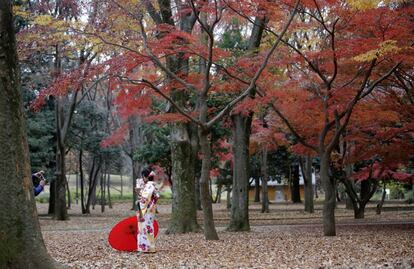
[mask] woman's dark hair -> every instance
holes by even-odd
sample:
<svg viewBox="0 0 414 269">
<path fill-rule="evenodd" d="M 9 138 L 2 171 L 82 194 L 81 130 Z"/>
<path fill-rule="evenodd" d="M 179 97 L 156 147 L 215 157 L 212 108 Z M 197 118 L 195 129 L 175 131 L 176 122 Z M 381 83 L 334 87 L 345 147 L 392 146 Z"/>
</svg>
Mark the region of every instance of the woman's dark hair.
<svg viewBox="0 0 414 269">
<path fill-rule="evenodd" d="M 142 170 L 141 175 L 144 177 L 148 177 L 151 172 L 151 170 L 147 168 L 146 168 Z"/>
</svg>

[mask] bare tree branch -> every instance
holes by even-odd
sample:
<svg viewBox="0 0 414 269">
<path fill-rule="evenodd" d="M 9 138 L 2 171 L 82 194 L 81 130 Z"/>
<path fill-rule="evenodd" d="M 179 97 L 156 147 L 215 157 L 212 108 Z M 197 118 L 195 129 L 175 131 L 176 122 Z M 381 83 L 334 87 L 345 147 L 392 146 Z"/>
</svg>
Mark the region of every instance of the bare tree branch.
<svg viewBox="0 0 414 269">
<path fill-rule="evenodd" d="M 141 85 L 143 84 L 148 86 L 165 99 L 175 108 L 176 108 L 178 112 L 191 121 L 198 125 L 202 127 L 205 127 L 200 121 L 193 117 L 181 108 L 172 98 L 167 95 L 159 88 L 151 82 L 145 79 L 135 80 L 123 77 L 118 77 L 122 80 L 125 80 L 133 84 L 137 85 Z"/>
<path fill-rule="evenodd" d="M 241 95 L 236 98 L 231 102 L 220 112 L 212 119 L 206 124 L 208 128 L 215 124 L 219 120 L 231 110 L 235 105 L 246 97 L 256 87 L 256 83 L 263 71 L 267 65 L 270 58 L 282 39 L 283 35 L 285 34 L 291 23 L 297 11 L 300 1 L 301 0 L 296 0 L 294 9 L 291 14 L 287 22 L 282 31 L 270 50 L 266 55 L 264 60 L 252 79 L 249 86 Z"/>
</svg>

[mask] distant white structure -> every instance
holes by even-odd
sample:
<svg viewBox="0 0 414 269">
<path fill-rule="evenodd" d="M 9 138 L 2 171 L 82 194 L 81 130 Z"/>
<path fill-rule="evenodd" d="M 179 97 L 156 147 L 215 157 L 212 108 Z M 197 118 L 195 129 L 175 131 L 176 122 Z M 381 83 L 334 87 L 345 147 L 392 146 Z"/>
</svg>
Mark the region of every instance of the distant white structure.
<svg viewBox="0 0 414 269">
<path fill-rule="evenodd" d="M 279 181 L 271 178 L 267 183 L 269 200 L 276 202 L 282 202 L 291 200 L 291 193 L 289 184 L 283 180 Z M 299 169 L 299 181 L 301 198 L 305 197 L 304 196 L 304 179 L 302 174 Z M 255 184 L 255 180 L 252 178 L 248 181 L 253 183 L 249 186 L 249 199 L 254 199 Z M 312 182 L 313 188 L 316 184 L 316 176 L 315 172 L 312 172 Z M 260 179 L 259 183 L 260 189 L 261 187 L 262 183 Z"/>
</svg>

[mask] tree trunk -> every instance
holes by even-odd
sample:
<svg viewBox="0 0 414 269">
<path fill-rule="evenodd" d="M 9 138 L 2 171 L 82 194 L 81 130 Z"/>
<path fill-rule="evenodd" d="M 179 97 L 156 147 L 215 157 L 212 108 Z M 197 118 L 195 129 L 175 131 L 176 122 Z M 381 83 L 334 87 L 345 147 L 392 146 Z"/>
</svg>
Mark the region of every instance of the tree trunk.
<svg viewBox="0 0 414 269">
<path fill-rule="evenodd" d="M 104 170 L 100 177 L 100 187 L 101 195 L 100 199 L 101 211 L 102 214 L 105 210 L 105 202 L 106 204 L 105 198 L 106 194 L 105 196 L 106 185 L 105 187 L 106 177 L 106 171 Z M 105 168 L 105 165 L 104 166 Z"/>
<path fill-rule="evenodd" d="M 364 217 L 365 205 L 360 207 L 358 206 L 357 205 L 354 209 L 354 218 L 357 219 L 363 219 Z"/>
<path fill-rule="evenodd" d="M 220 203 L 221 201 L 222 186 L 223 185 L 219 184 L 218 183 L 217 188 L 216 196 L 213 202 L 216 203 Z"/>
<path fill-rule="evenodd" d="M 68 218 L 66 202 L 66 182 L 65 159 L 65 155 L 66 149 L 63 145 L 59 145 L 58 141 L 57 162 L 57 166 L 55 186 L 55 207 L 54 211 L 53 218 L 57 220 L 67 220 Z M 61 106 L 57 104 L 60 102 L 58 100 L 55 107 Z M 58 114 L 57 117 L 64 117 L 60 114 Z M 58 140 L 60 139 L 62 138 L 58 138 Z M 62 112 L 63 114 L 63 109 Z"/>
<path fill-rule="evenodd" d="M 346 209 L 351 210 L 353 209 L 353 205 L 352 200 L 348 194 L 347 193 L 345 204 Z"/>
<path fill-rule="evenodd" d="M 320 155 L 320 176 L 324 191 L 325 195 L 325 199 L 323 209 L 323 228 L 325 236 L 336 236 L 335 219 L 335 206 L 336 202 L 335 191 L 335 185 L 334 178 L 331 178 L 329 174 L 330 160 L 330 153 L 324 152 Z"/>
<path fill-rule="evenodd" d="M 267 184 L 268 176 L 268 169 L 267 158 L 268 156 L 267 151 L 265 148 L 262 152 L 261 168 L 262 180 L 262 207 L 261 212 L 264 213 L 269 213 L 269 207 L 268 188 Z"/>
<path fill-rule="evenodd" d="M 255 195 L 254 202 L 260 202 L 260 180 L 257 176 L 254 180 L 255 182 Z"/>
<path fill-rule="evenodd" d="M 357 219 L 363 219 L 364 217 L 364 215 L 366 204 L 369 201 L 365 198 L 369 195 L 370 189 L 370 184 L 369 180 L 364 180 L 360 182 L 362 183 L 361 184 L 360 201 L 358 207 L 354 208 L 354 218 Z"/>
<path fill-rule="evenodd" d="M 226 188 L 227 196 L 226 207 L 228 210 L 231 209 L 231 191 L 232 191 L 230 187 L 229 186 Z"/>
<path fill-rule="evenodd" d="M 196 206 L 197 210 L 202 210 L 200 196 L 200 179 L 201 178 L 197 177 L 195 179 L 196 183 L 195 181 L 195 196 Z"/>
<path fill-rule="evenodd" d="M 204 130 L 200 128 L 199 131 L 199 136 L 200 146 L 202 157 L 202 166 L 200 182 L 200 188 L 201 200 L 203 211 L 204 234 L 206 240 L 218 240 L 218 235 L 214 225 L 212 204 L 210 191 L 209 186 L 210 176 L 209 176 L 211 165 L 211 151 L 209 137 L 210 133 L 208 130 Z"/>
<path fill-rule="evenodd" d="M 71 103 L 65 103 L 70 106 L 65 117 L 65 113 L 63 99 L 64 97 L 60 96 L 56 97 L 55 101 L 56 129 L 56 176 L 54 188 L 54 207 L 53 218 L 57 220 L 67 220 L 68 216 L 66 204 L 66 146 L 65 142 L 67 133 L 72 117 L 75 108 L 78 91 L 75 91 L 72 98 Z M 55 63 L 55 74 L 57 77 L 61 70 L 61 60 L 59 46 L 56 44 Z"/>
<path fill-rule="evenodd" d="M 304 180 L 304 184 L 305 204 L 305 212 L 312 213 L 314 213 L 314 204 L 313 197 L 314 197 L 312 181 L 312 157 L 308 156 L 305 157 L 305 163 L 301 162 L 302 172 L 302 173 Z"/>
<path fill-rule="evenodd" d="M 376 210 L 376 214 L 381 214 L 381 211 L 385 200 L 386 194 L 386 183 L 384 180 L 383 184 L 383 188 L 382 195 L 380 202 L 377 205 Z"/>
<path fill-rule="evenodd" d="M 137 210 L 137 195 L 135 189 L 137 179 L 141 177 L 142 164 L 134 158 L 135 151 L 138 147 L 143 141 L 143 134 L 141 126 L 140 119 L 134 116 L 128 117 L 129 131 L 129 143 L 130 147 L 127 153 L 131 160 L 132 170 L 132 186 L 133 194 L 132 205 L 131 210 Z"/>
<path fill-rule="evenodd" d="M 54 268 L 58 267 L 47 253 L 42 237 L 38 220 L 34 197 L 26 130 L 20 87 L 20 78 L 15 41 L 15 32 L 12 14 L 12 1 L 0 0 L 0 130 L 0 155 L 0 182 L 2 186 L 0 190 L 0 268 Z"/>
<path fill-rule="evenodd" d="M 339 204 L 341 201 L 340 193 L 338 189 L 339 185 L 340 184 L 337 184 L 336 189 L 336 199 Z"/>
<path fill-rule="evenodd" d="M 345 178 L 343 182 L 346 189 L 347 194 L 348 198 L 352 204 L 352 208 L 354 211 L 354 218 L 356 219 L 363 218 L 364 216 L 364 209 L 365 205 L 362 204 L 364 203 L 361 198 L 362 197 L 361 193 L 359 198 L 356 190 L 354 181 L 349 179 L 350 178 Z"/>
<path fill-rule="evenodd" d="M 56 182 L 56 173 L 54 176 L 54 181 L 53 179 L 50 183 L 50 188 L 49 202 L 48 213 L 49 215 L 53 215 L 55 211 L 55 200 L 56 194 L 55 196 Z"/>
<path fill-rule="evenodd" d="M 76 179 L 76 184 L 75 199 L 76 204 L 78 204 L 79 196 L 79 179 L 78 168 L 76 168 L 76 174 L 75 174 L 76 176 L 75 181 Z"/>
<path fill-rule="evenodd" d="M 411 185 L 412 191 L 412 198 L 411 196 L 412 200 L 412 203 L 414 203 L 414 179 L 411 180 L 412 186 Z"/>
<path fill-rule="evenodd" d="M 174 128 L 174 132 L 172 132 L 171 151 L 172 157 L 172 178 L 173 182 L 172 187 L 172 209 L 171 220 L 168 228 L 167 233 L 186 233 L 199 231 L 200 228 L 197 222 L 195 195 L 195 174 L 194 172 L 195 160 L 192 146 L 190 142 L 190 135 L 184 124 L 178 124 Z"/>
<path fill-rule="evenodd" d="M 191 124 L 176 124 L 171 131 L 171 142 L 172 170 L 172 188 L 173 196 L 171 221 L 167 233 L 183 233 L 197 231 L 199 227 L 196 221 L 195 184 L 195 162 L 196 152 L 193 150 L 192 137 L 197 137 L 196 133 L 192 136 L 193 129 Z M 189 60 L 182 53 L 177 56 L 166 56 L 166 65 L 169 70 L 184 77 L 189 71 Z M 160 12 L 158 21 L 153 19 L 154 24 L 168 24 L 175 27 L 172 8 L 170 1 L 158 1 Z M 186 11 L 184 16 L 179 16 L 177 23 L 182 31 L 191 33 L 194 25 L 196 21 L 192 15 Z M 173 100 L 179 103 L 183 104 L 188 101 L 188 96 L 182 91 L 173 91 L 172 96 Z M 186 9 L 185 5 L 177 6 L 179 14 L 182 12 L 182 8 Z M 147 5 L 147 12 L 152 13 Z M 163 36 L 159 34 L 159 39 Z"/>
<path fill-rule="evenodd" d="M 253 113 L 251 113 L 247 116 L 245 116 L 240 113 L 234 115 L 231 117 L 233 125 L 233 181 L 231 211 L 231 218 L 228 230 L 233 231 L 246 231 L 250 230 L 248 210 L 248 191 L 249 169 L 249 142 Z M 259 48 L 267 19 L 262 16 L 256 16 L 249 40 L 248 49 L 253 51 Z"/>
<path fill-rule="evenodd" d="M 96 162 L 94 158 L 93 163 L 89 177 L 89 185 L 88 194 L 85 213 L 90 214 L 90 207 L 91 203 L 94 203 L 94 201 L 96 194 L 96 188 L 98 181 L 98 177 L 101 167 L 101 161 L 99 156 L 99 158 Z"/>
<path fill-rule="evenodd" d="M 67 194 L 67 209 L 70 209 L 71 207 L 71 202 L 72 202 L 70 189 L 69 186 L 69 181 L 66 177 L 65 186 L 66 184 Z"/>
<path fill-rule="evenodd" d="M 377 185 L 373 180 L 370 179 L 361 181 L 361 187 L 360 198 L 358 202 L 358 207 L 356 212 L 354 208 L 354 215 L 355 219 L 359 219 L 364 218 L 364 214 L 365 208 L 367 204 L 375 192 L 377 188 Z"/>
<path fill-rule="evenodd" d="M 140 172 L 142 170 L 141 167 L 141 163 L 131 158 L 132 166 L 132 187 L 133 193 L 132 208 L 130 209 L 135 210 L 137 210 L 137 195 L 135 191 L 135 187 L 137 182 L 137 179 L 141 177 Z"/>
<path fill-rule="evenodd" d="M 100 160 L 99 161 L 95 163 L 95 169 L 92 169 L 90 175 L 89 180 L 90 186 L 91 186 L 88 191 L 88 200 L 90 201 L 89 204 L 92 205 L 92 209 L 94 210 L 95 209 L 96 201 L 96 193 L 99 176 L 99 171 L 101 167 Z"/>
<path fill-rule="evenodd" d="M 229 225 L 228 230 L 233 231 L 250 231 L 248 209 L 248 191 L 249 169 L 249 141 L 251 130 L 252 113 L 247 117 L 240 114 L 231 115 L 233 126 L 233 184 L 232 191 L 231 214 L 230 224 Z"/>
<path fill-rule="evenodd" d="M 107 189 L 108 205 L 111 210 L 112 208 L 111 196 L 110 191 L 110 173 L 108 173 L 107 176 Z"/>
<path fill-rule="evenodd" d="M 213 195 L 212 182 L 209 177 L 209 191 L 211 198 L 210 200 L 213 202 Z M 210 166 L 211 168 L 211 164 L 210 162 Z"/>
<path fill-rule="evenodd" d="M 346 199 L 346 209 L 351 210 L 354 208 L 354 207 L 352 199 L 348 193 L 347 192 Z M 353 168 L 352 165 L 346 165 L 345 167 L 345 171 L 346 179 L 344 180 L 347 180 L 351 178 Z M 353 181 L 349 181 L 354 189 L 355 189 L 355 182 Z"/>
<path fill-rule="evenodd" d="M 121 187 L 120 192 L 121 200 L 123 197 L 123 177 L 122 172 L 121 170 L 120 178 L 121 182 Z"/>
<path fill-rule="evenodd" d="M 299 181 L 300 181 L 299 169 L 299 165 L 298 164 L 294 164 L 292 168 L 293 168 L 292 170 L 293 176 L 292 174 L 291 190 L 292 202 L 295 203 L 301 203 L 300 190 L 300 185 Z"/>
<path fill-rule="evenodd" d="M 80 185 L 80 192 L 81 192 L 80 196 L 81 204 L 82 214 L 86 214 L 87 213 L 84 202 L 85 202 L 84 191 L 85 182 L 84 184 L 83 162 L 83 150 L 81 149 L 79 153 L 79 167 Z"/>
</svg>

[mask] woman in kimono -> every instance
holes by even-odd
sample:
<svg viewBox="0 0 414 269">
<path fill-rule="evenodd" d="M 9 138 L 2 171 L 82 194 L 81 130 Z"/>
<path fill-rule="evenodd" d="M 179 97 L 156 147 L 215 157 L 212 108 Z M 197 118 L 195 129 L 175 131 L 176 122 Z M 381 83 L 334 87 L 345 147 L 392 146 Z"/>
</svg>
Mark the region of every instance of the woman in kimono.
<svg viewBox="0 0 414 269">
<path fill-rule="evenodd" d="M 154 183 L 153 178 L 155 174 L 148 169 L 144 169 L 142 172 L 142 184 L 137 188 L 139 203 L 137 214 L 138 220 L 138 233 L 137 237 L 138 251 L 148 253 L 155 252 L 154 222 L 156 209 L 156 204 L 159 197 L 159 193 Z"/>
</svg>

